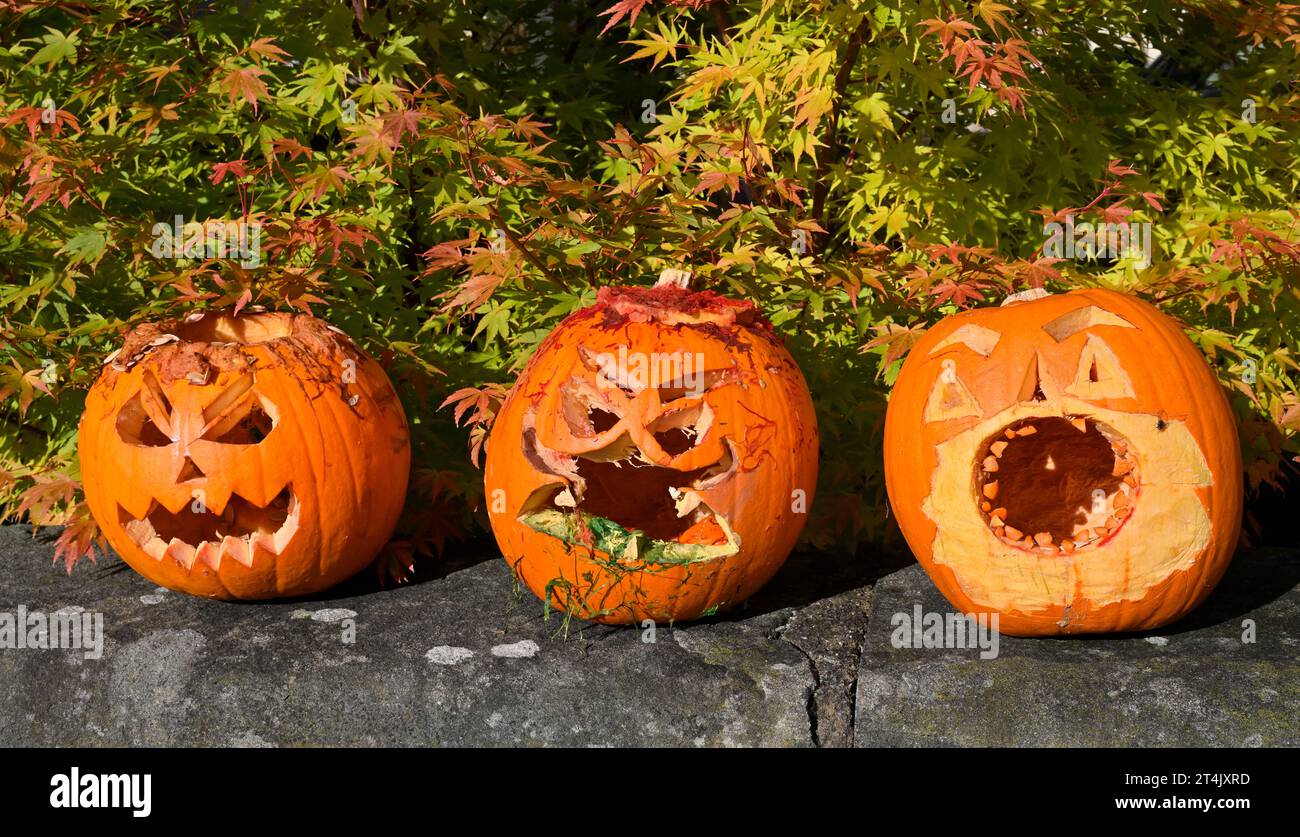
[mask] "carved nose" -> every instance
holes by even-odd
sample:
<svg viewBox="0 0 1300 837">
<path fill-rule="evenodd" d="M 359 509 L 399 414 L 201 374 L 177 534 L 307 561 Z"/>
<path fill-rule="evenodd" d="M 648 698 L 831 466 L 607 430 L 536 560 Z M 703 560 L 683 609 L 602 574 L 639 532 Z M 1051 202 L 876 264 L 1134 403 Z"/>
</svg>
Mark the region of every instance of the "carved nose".
<svg viewBox="0 0 1300 837">
<path fill-rule="evenodd" d="M 176 480 L 177 483 L 182 483 L 204 478 L 206 475 L 189 456 L 185 456 L 182 466 Z"/>
</svg>

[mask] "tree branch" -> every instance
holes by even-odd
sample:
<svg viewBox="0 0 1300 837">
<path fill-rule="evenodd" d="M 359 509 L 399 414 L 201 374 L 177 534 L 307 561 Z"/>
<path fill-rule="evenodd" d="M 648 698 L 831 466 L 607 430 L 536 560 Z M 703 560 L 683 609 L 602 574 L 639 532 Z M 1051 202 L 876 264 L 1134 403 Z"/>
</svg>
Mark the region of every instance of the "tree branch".
<svg viewBox="0 0 1300 837">
<path fill-rule="evenodd" d="M 831 228 L 824 214 L 829 191 L 828 176 L 831 162 L 841 157 L 843 148 L 839 135 L 839 126 L 845 93 L 862 46 L 870 33 L 870 18 L 864 15 L 858 26 L 848 40 L 840 67 L 835 77 L 831 117 L 827 123 L 823 143 L 826 147 L 817 168 L 814 189 L 812 215 L 831 235 Z"/>
</svg>

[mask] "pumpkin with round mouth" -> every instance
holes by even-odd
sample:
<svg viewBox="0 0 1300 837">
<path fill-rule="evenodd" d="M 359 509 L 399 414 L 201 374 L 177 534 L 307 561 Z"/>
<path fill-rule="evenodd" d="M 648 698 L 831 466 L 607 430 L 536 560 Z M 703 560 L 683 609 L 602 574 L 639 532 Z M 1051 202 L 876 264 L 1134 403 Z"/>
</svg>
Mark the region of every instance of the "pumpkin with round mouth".
<svg viewBox="0 0 1300 837">
<path fill-rule="evenodd" d="M 1232 557 L 1240 527 L 1243 488 L 1239 444 L 1231 408 L 1210 367 L 1178 325 L 1145 301 L 1112 291 L 1088 289 L 1055 296 L 1041 291 L 1012 296 L 1002 307 L 970 311 L 947 318 L 928 330 L 912 349 L 891 392 L 885 427 L 885 469 L 890 504 L 909 545 L 941 592 L 962 612 L 996 612 L 1003 634 L 1044 635 L 1147 630 L 1178 620 L 1202 602 L 1222 577 Z"/>
<path fill-rule="evenodd" d="M 403 506 L 409 465 L 409 440 L 405 414 L 385 373 L 341 332 L 308 314 L 207 312 L 176 321 L 143 324 L 130 332 L 89 393 L 78 437 L 83 485 L 91 512 L 113 549 L 140 574 L 166 588 L 219 599 L 261 599 L 310 594 L 342 581 L 372 561 L 391 535 Z"/>
<path fill-rule="evenodd" d="M 798 539 L 816 486 L 818 440 L 811 399 L 798 367 L 754 306 L 704 291 L 662 285 L 651 288 L 601 288 L 594 305 L 572 314 L 543 341 L 513 387 L 495 421 L 486 452 L 485 485 L 492 529 L 504 556 L 524 583 L 550 606 L 583 619 L 611 624 L 692 619 L 741 603 L 779 569 Z"/>
</svg>

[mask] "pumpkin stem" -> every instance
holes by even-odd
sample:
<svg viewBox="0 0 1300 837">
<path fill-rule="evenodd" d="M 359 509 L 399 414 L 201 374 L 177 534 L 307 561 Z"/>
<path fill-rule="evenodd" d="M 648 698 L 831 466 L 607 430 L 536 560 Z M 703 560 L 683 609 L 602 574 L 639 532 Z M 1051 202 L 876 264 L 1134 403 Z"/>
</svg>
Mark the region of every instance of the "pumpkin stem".
<svg viewBox="0 0 1300 837">
<path fill-rule="evenodd" d="M 661 273 L 654 287 L 675 287 L 684 290 L 688 290 L 692 276 L 692 272 L 688 270 L 673 268 L 665 268 Z"/>
</svg>

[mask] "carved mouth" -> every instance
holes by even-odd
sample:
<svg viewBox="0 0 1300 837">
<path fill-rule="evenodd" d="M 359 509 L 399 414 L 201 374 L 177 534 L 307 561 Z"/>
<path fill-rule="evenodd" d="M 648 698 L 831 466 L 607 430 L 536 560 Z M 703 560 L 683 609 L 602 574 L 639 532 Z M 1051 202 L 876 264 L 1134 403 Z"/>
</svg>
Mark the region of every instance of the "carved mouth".
<svg viewBox="0 0 1300 837">
<path fill-rule="evenodd" d="M 1138 458 L 1131 444 L 1114 429 L 1084 416 L 1026 418 L 1005 427 L 978 449 L 975 485 L 983 519 L 995 536 L 1012 547 L 1048 554 L 1073 554 L 1104 542 L 1117 533 L 1132 514 L 1141 489 Z"/>
<path fill-rule="evenodd" d="M 228 558 L 251 569 L 255 553 L 259 549 L 273 556 L 279 555 L 287 546 L 297 531 L 299 519 L 299 504 L 289 485 L 265 506 L 260 506 L 233 492 L 220 514 L 190 502 L 175 514 L 154 500 L 143 518 L 135 518 L 119 504 L 119 522 L 138 547 L 157 561 L 170 558 L 189 570 L 198 560 L 217 571 L 221 561 Z"/>
<path fill-rule="evenodd" d="M 736 465 L 732 442 L 725 440 L 725 455 L 715 464 L 688 472 L 651 464 L 626 435 L 597 451 L 570 457 L 544 448 L 530 427 L 524 434 L 525 454 L 541 469 L 566 478 L 563 484 L 549 484 L 534 492 L 524 503 L 517 518 L 530 528 L 572 544 L 602 552 L 624 565 L 683 564 L 711 560 L 738 553 L 740 542 L 727 520 L 704 502 L 700 492 L 733 475 Z"/>
</svg>

